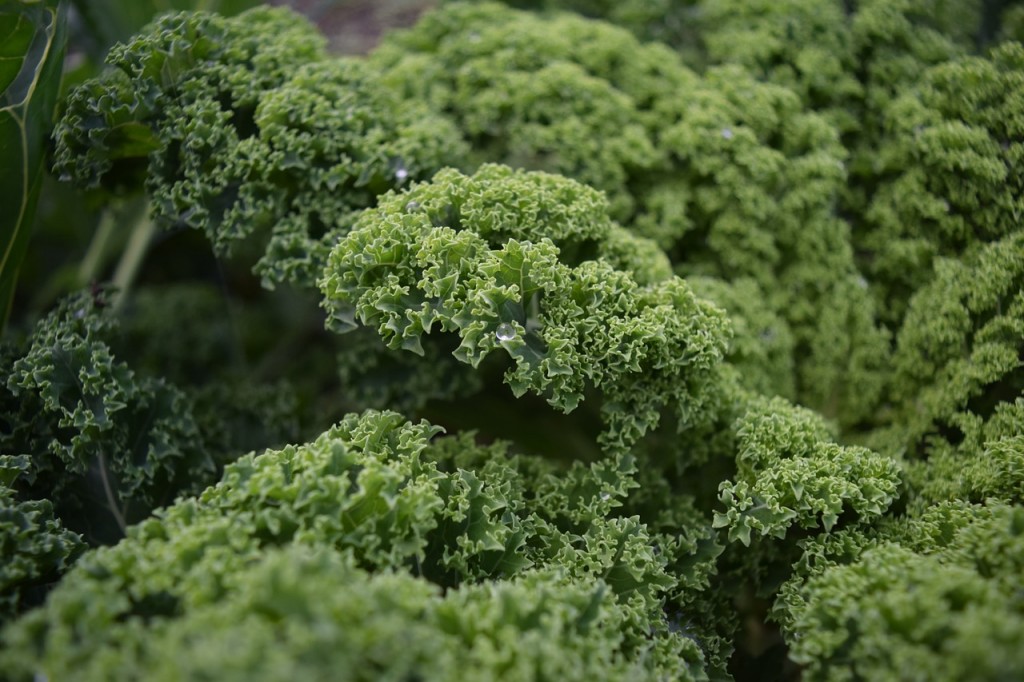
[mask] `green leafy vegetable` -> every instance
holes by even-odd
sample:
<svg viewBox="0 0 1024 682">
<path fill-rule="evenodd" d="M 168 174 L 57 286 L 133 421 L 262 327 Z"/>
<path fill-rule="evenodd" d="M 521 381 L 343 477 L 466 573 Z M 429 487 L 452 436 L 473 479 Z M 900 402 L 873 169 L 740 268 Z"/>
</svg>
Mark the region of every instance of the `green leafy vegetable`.
<svg viewBox="0 0 1024 682">
<path fill-rule="evenodd" d="M 16 481 L 30 466 L 28 456 L 0 455 L 0 550 L 5 560 L 0 575 L 0 623 L 39 600 L 47 585 L 55 582 L 86 547 L 80 536 L 66 529 L 53 514 L 53 504 L 48 500 L 19 500 L 12 487 Z"/>
<path fill-rule="evenodd" d="M 0 330 L 5 326 L 10 315 L 19 268 L 29 242 L 39 191 L 45 169 L 45 147 L 58 94 L 66 37 L 64 9 L 56 3 L 5 1 L 0 6 L 0 144 L 0 202 L 5 208 L 0 223 Z"/>
<path fill-rule="evenodd" d="M 472 176 L 442 170 L 431 183 L 382 198 L 379 208 L 366 212 L 332 253 L 321 285 L 332 328 L 344 332 L 359 324 L 375 327 L 390 348 L 423 353 L 421 337 L 435 328 L 460 336 L 455 358 L 476 367 L 492 352 L 505 352 L 516 364 L 505 373 L 505 380 L 517 397 L 531 391 L 566 413 L 578 407 L 588 383 L 603 392 L 602 416 L 608 428 L 601 440 L 616 452 L 628 447 L 659 422 L 659 408 L 673 401 L 683 424 L 702 420 L 704 377 L 711 376 L 724 350 L 726 327 L 720 311 L 696 299 L 683 282 L 675 277 L 642 285 L 632 271 L 656 278 L 645 257 L 651 249 L 638 238 L 612 237 L 620 229 L 607 218 L 607 206 L 599 194 L 570 180 L 539 173 L 516 173 L 503 166 L 485 166 Z"/>
<path fill-rule="evenodd" d="M 727 511 L 715 518 L 715 526 L 729 526 L 729 537 L 749 545 L 752 532 L 784 538 L 791 525 L 833 529 L 846 506 L 864 520 L 880 516 L 895 498 L 899 483 L 896 462 L 861 448 L 845 448 L 830 442 L 824 423 L 814 414 L 794 408 L 777 399 L 771 402 L 754 405 L 738 424 L 738 481 L 722 483 L 720 497 Z"/>
<path fill-rule="evenodd" d="M 429 442 L 439 429 L 426 423 L 410 424 L 392 412 L 349 417 L 312 443 L 241 459 L 227 467 L 223 480 L 196 499 L 185 499 L 131 530 L 129 540 L 85 558 L 52 597 L 46 610 L 35 613 L 8 634 L 25 645 L 9 648 L 6 660 L 17 669 L 44 668 L 51 677 L 74 671 L 88 679 L 148 669 L 160 660 L 164 635 L 188 652 L 190 640 L 224 613 L 216 607 L 224 600 L 241 599 L 239 615 L 254 609 L 268 618 L 234 664 L 245 670 L 263 663 L 260 642 L 290 612 L 313 623 L 356 599 L 367 600 L 368 616 L 386 621 L 351 624 L 363 631 L 351 642 L 337 623 L 307 655 L 336 662 L 362 653 L 359 637 L 374 643 L 373 630 L 417 617 L 425 635 L 414 638 L 419 664 L 438 646 L 444 652 L 431 679 L 455 675 L 457 661 L 491 671 L 560 665 L 538 658 L 507 660 L 516 648 L 501 634 L 506 627 L 547 650 L 576 649 L 580 665 L 603 676 L 630 669 L 646 677 L 671 672 L 686 678 L 701 656 L 692 642 L 670 631 L 660 611 L 660 593 L 673 584 L 637 519 L 606 518 L 629 485 L 630 471 L 575 467 L 564 480 L 542 462 L 500 462 L 500 447 L 473 456 L 482 465 L 477 474 L 448 463 L 447 451 L 455 450 L 461 460 L 476 449 L 468 439 L 460 439 L 457 449 Z M 372 570 L 404 568 L 437 584 L 461 588 L 442 600 L 424 579 L 398 576 L 369 578 L 354 566 Z M 265 608 L 246 601 L 256 596 L 246 586 L 247 574 L 260 581 L 266 564 L 275 595 Z M 66 628 L 78 628 L 76 612 L 103 593 L 102 608 L 90 610 L 88 630 L 73 642 L 66 639 Z M 321 580 L 344 586 L 337 605 L 323 605 L 314 588 Z M 154 635 L 139 651 L 132 617 L 146 618 Z M 468 587 L 482 579 L 522 577 L 498 587 Z M 297 581 L 301 564 L 310 561 L 312 584 Z M 378 664 L 407 665 L 408 649 L 397 659 L 382 657 Z M 117 597 L 126 588 L 132 599 Z"/>
<path fill-rule="evenodd" d="M 32 250 L 0 355 L 0 665 L 4 679 L 451 680 L 1005 680 L 1024 667 L 1024 230 L 1021 223 L 1024 63 L 1018 3 L 933 0 L 635 1 L 518 0 L 444 3 L 361 58 L 332 56 L 314 24 L 285 8 L 258 7 L 228 19 L 208 11 L 165 13 L 109 51 L 103 72 L 74 68 L 54 136 L 54 167 L 85 192 L 41 190 L 40 247 Z M 107 50 L 103 32 L 141 24 L 146 2 L 103 25 L 104 0 L 82 15 L 68 64 Z M 37 29 L 19 23 L 2 49 L 23 60 Z M 70 271 L 91 288 L 60 299 Z M 5 178 L 21 172 L 17 154 L 0 159 Z M 23 16 L 48 17 L 36 3 Z"/>
</svg>

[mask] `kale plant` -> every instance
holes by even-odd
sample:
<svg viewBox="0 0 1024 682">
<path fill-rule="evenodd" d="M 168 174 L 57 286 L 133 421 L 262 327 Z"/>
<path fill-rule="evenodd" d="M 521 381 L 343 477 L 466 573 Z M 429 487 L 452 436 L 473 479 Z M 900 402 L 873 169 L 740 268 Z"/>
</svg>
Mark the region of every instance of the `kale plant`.
<svg viewBox="0 0 1024 682">
<path fill-rule="evenodd" d="M 1015 2 L 763 0 L 443 2 L 363 56 L 337 56 L 311 21 L 283 7 L 165 12 L 60 83 L 56 62 L 68 40 L 57 1 L 0 6 L 14 59 L 0 62 L 0 141 L 13 151 L 0 188 L 17 206 L 0 275 L 7 325 L 0 353 L 0 679 L 195 680 L 1007 680 L 1024 670 L 1024 52 L 1021 8 Z"/>
</svg>

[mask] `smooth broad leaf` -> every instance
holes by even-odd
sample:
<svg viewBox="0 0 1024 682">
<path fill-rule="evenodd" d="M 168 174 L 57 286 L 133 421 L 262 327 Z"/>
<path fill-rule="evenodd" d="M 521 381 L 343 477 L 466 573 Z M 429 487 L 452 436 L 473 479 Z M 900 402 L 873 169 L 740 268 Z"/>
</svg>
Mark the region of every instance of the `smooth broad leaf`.
<svg viewBox="0 0 1024 682">
<path fill-rule="evenodd" d="M 0 0 L 0 326 L 5 325 L 10 312 L 19 268 L 27 247 L 42 179 L 44 174 L 45 142 L 52 124 L 52 117 L 59 90 L 66 39 L 65 9 L 53 3 Z"/>
</svg>

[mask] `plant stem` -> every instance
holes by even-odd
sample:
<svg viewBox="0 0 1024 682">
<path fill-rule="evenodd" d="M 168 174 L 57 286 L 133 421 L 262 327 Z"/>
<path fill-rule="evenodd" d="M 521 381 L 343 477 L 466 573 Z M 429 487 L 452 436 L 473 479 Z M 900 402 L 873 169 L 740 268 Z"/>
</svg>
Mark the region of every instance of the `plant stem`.
<svg viewBox="0 0 1024 682">
<path fill-rule="evenodd" d="M 130 289 L 146 256 L 149 244 L 155 231 L 155 224 L 145 211 L 134 227 L 126 248 L 119 262 L 113 278 L 113 284 L 115 288 L 112 304 L 112 308 L 116 311 L 120 308 L 127 293 Z"/>
<path fill-rule="evenodd" d="M 86 286 L 97 278 L 99 270 L 101 269 L 105 253 L 116 226 L 116 212 L 111 207 L 104 211 L 87 251 L 78 268 L 78 280 L 79 286 Z"/>
<path fill-rule="evenodd" d="M 126 522 L 117 502 L 116 497 L 110 483 L 107 473 L 107 465 L 105 456 L 102 451 L 99 454 L 99 460 L 100 476 L 108 506 L 118 525 L 123 535 L 126 535 Z"/>
</svg>

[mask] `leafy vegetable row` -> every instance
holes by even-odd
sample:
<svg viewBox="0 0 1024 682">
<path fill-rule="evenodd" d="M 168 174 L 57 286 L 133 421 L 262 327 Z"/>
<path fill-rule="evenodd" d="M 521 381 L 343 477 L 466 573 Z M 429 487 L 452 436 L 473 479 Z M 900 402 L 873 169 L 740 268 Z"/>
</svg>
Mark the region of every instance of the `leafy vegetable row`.
<svg viewBox="0 0 1024 682">
<path fill-rule="evenodd" d="M 115 304 L 104 291 L 70 297 L 1 355 L 0 541 L 4 616 L 0 663 L 15 678 L 276 679 L 330 675 L 356 679 L 747 679 L 781 651 L 772 674 L 822 679 L 1003 679 L 1024 667 L 1024 542 L 1024 232 L 1021 228 L 1024 46 L 1007 39 L 980 56 L 971 41 L 1018 37 L 1013 7 L 994 25 L 978 3 L 784 1 L 691 3 L 544 3 L 545 15 L 488 3 L 447 3 L 363 58 L 329 56 L 316 29 L 290 11 L 260 7 L 232 18 L 201 12 L 166 15 L 109 54 L 107 71 L 73 90 L 55 132 L 57 172 L 96 193 L 146 193 L 155 223 L 173 232 L 195 227 L 224 261 L 250 267 L 265 290 L 227 321 L 214 293 L 200 285 L 140 287 Z M 281 330 L 316 303 L 327 331 L 278 345 Z M 622 22 L 628 29 L 551 10 L 554 4 Z"/>
</svg>

